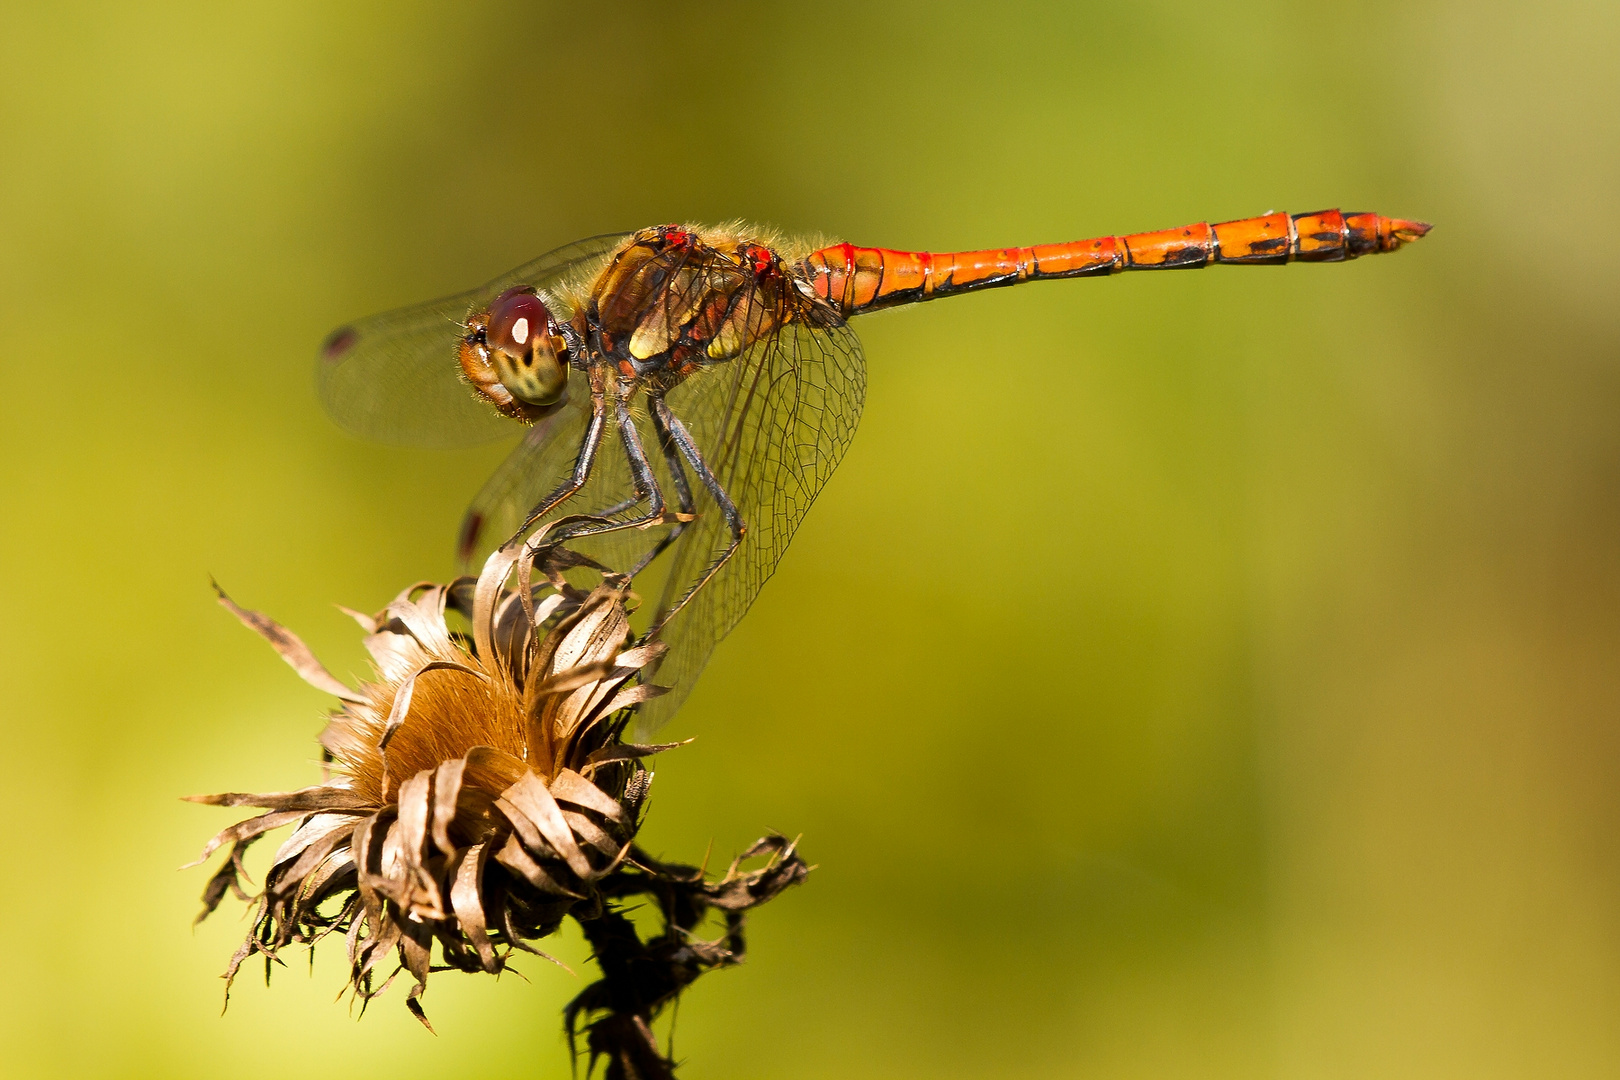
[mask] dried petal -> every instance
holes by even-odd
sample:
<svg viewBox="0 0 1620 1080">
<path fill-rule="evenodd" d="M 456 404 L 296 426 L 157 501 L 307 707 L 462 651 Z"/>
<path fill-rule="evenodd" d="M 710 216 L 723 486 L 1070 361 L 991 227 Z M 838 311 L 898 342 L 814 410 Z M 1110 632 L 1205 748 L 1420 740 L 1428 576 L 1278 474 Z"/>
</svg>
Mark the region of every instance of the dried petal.
<svg viewBox="0 0 1620 1080">
<path fill-rule="evenodd" d="M 502 799 L 532 822 L 550 846 L 562 856 L 574 872 L 582 878 L 588 878 L 592 872 L 556 802 L 542 781 L 532 773 L 528 773 L 502 793 Z"/>
<path fill-rule="evenodd" d="M 487 933 L 480 884 L 483 877 L 487 845 L 477 844 L 461 853 L 456 861 L 450 894 L 452 907 L 461 929 L 475 950 L 485 971 L 492 972 L 499 970 L 499 963 Z"/>
<path fill-rule="evenodd" d="M 455 759 L 440 764 L 435 775 L 434 784 L 435 799 L 432 826 L 432 834 L 436 846 L 446 855 L 453 855 L 455 850 L 448 833 L 448 827 L 455 818 L 461 791 L 462 779 L 466 764 L 465 759 Z"/>
<path fill-rule="evenodd" d="M 263 636 L 291 667 L 307 682 L 314 687 L 346 701 L 363 702 L 365 698 L 332 675 L 315 657 L 305 644 L 294 634 L 260 613 L 237 606 L 216 582 L 211 582 L 217 593 L 219 603 L 237 616 L 240 621 Z"/>
<path fill-rule="evenodd" d="M 629 824 L 629 819 L 618 802 L 610 798 L 595 785 L 573 770 L 563 769 L 552 782 L 549 790 L 554 797 L 597 812 L 620 824 Z"/>
<path fill-rule="evenodd" d="M 298 819 L 303 816 L 303 811 L 282 811 L 269 813 L 238 823 L 223 830 L 210 841 L 196 860 L 181 867 L 185 869 L 202 864 L 218 848 L 228 843 L 234 844 L 255 837 Z"/>
<path fill-rule="evenodd" d="M 583 898 L 554 879 L 525 849 L 515 836 L 510 836 L 496 856 L 497 861 L 521 874 L 526 881 L 542 891 L 568 897 Z"/>
<path fill-rule="evenodd" d="M 192 801 L 264 811 L 219 833 L 204 856 L 230 844 L 232 855 L 203 890 L 205 916 L 231 891 L 254 905 L 251 933 L 228 967 L 229 978 L 255 953 L 273 961 L 283 947 L 339 933 L 349 956 L 351 988 L 362 1005 L 391 985 L 391 960 L 413 978 L 406 1005 L 425 1023 L 420 1004 L 437 940 L 447 966 L 494 972 L 504 968 L 503 948 L 537 952 L 526 940 L 551 932 L 574 903 L 600 908 L 595 883 L 627 860 L 649 776 L 637 761 L 649 748 L 621 747 L 615 739 L 635 705 L 658 690 L 636 684 L 637 673 L 664 653 L 661 642 L 632 643 L 627 612 L 628 583 L 572 551 L 532 540 L 491 556 L 478 580 L 412 584 L 374 617 L 349 612 L 365 631 L 377 678 L 356 691 L 341 686 L 341 706 L 320 736 L 333 774 L 327 782 L 294 791 L 196 796 Z M 241 851 L 283 824 L 297 826 L 275 854 L 262 891 L 251 897 L 242 888 Z M 317 686 L 324 670 L 293 635 L 231 605 Z M 601 586 L 585 590 L 563 575 L 583 566 L 604 574 Z M 451 609 L 470 621 L 471 635 L 452 634 L 444 618 Z"/>
</svg>

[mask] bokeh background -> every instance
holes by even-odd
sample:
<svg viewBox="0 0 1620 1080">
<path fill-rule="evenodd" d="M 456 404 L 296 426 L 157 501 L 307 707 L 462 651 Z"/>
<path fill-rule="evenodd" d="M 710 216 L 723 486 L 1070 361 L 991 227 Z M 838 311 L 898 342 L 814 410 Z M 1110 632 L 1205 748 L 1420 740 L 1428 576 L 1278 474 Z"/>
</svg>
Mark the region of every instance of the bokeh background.
<svg viewBox="0 0 1620 1080">
<path fill-rule="evenodd" d="M 310 389 L 312 351 L 329 328 L 354 316 L 462 288 L 575 237 L 669 220 L 749 219 L 883 246 L 942 248 L 1040 242 L 1335 205 L 1437 222 L 1417 248 L 1348 265 L 1134 276 L 998 292 L 863 321 L 871 387 L 862 432 L 751 615 L 724 646 L 669 734 L 698 741 L 660 761 L 647 843 L 673 859 L 726 858 L 769 827 L 803 834 L 814 877 L 754 918 L 748 964 L 705 979 L 681 1005 L 675 1047 L 695 1077 L 1594 1077 L 1620 1074 L 1620 309 L 1611 200 L 1620 188 L 1620 12 L 1612 3 L 1298 2 L 651 4 L 277 3 L 7 5 L 0 17 L 0 664 L 0 1074 L 20 1077 L 565 1076 L 558 1011 L 584 981 L 535 962 L 521 979 L 436 975 L 425 1000 L 439 1035 L 422 1032 L 394 992 L 357 1022 L 342 1003 L 341 946 L 265 986 L 246 975 L 222 1018 L 219 970 L 244 931 L 235 902 L 192 932 L 204 870 L 175 872 L 230 815 L 176 800 L 190 791 L 282 789 L 310 782 L 323 700 L 213 602 L 207 576 L 298 631 L 342 674 L 365 670 L 356 630 L 331 604 L 376 608 L 408 581 L 449 574 L 455 521 L 505 447 L 448 453 L 362 446 L 326 421 Z M 557 947 L 583 973 L 580 941 Z"/>
</svg>

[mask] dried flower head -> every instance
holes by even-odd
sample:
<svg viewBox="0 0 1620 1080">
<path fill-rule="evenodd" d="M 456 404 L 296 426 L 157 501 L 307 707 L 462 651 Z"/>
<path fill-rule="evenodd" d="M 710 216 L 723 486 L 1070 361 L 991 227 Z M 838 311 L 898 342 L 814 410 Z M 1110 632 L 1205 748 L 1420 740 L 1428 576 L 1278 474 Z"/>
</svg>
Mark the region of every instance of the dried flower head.
<svg viewBox="0 0 1620 1080">
<path fill-rule="evenodd" d="M 630 583 L 564 548 L 536 549 L 532 543 L 494 553 L 478 578 L 411 586 L 373 618 L 353 613 L 365 628 L 376 679 L 353 691 L 324 668 L 294 634 L 220 594 L 221 603 L 265 637 L 306 680 L 342 701 L 320 738 L 331 766 L 327 782 L 289 793 L 198 795 L 192 802 L 261 808 L 264 813 L 227 828 L 208 844 L 201 859 L 230 844 L 230 856 L 205 889 L 203 919 L 229 891 L 254 904 L 253 929 L 226 969 L 228 982 L 248 957 L 262 953 L 268 968 L 285 946 L 339 933 L 346 938 L 353 992 L 363 1003 L 382 991 L 402 969 L 415 980 L 406 1002 L 418 1019 L 435 940 L 447 967 L 498 973 L 514 951 L 553 932 L 574 906 L 600 907 L 598 884 L 628 856 L 650 778 L 639 758 L 660 749 L 620 741 L 635 704 L 661 691 L 638 678 L 663 645 L 634 643 L 629 624 Z M 262 836 L 284 824 L 296 827 L 273 857 L 262 891 L 250 897 L 241 886 L 243 852 Z M 600 579 L 587 591 L 564 575 L 582 568 Z"/>
</svg>

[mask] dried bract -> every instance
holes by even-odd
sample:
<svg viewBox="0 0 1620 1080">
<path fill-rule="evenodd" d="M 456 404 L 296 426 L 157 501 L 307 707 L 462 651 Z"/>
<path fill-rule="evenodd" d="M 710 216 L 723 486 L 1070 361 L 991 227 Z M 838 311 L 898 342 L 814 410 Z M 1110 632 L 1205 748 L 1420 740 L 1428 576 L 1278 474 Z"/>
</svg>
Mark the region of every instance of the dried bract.
<svg viewBox="0 0 1620 1080">
<path fill-rule="evenodd" d="M 564 549 L 521 546 L 495 552 L 478 578 L 412 586 L 374 617 L 359 616 L 377 677 L 356 692 L 331 675 L 295 636 L 259 614 L 241 609 L 221 592 L 221 602 L 266 638 L 305 679 L 343 702 L 319 738 L 331 766 L 327 782 L 288 793 L 199 795 L 191 801 L 265 811 L 224 830 L 208 844 L 199 862 L 228 844 L 230 857 L 205 888 L 203 919 L 231 892 L 255 905 L 252 932 L 228 965 L 227 980 L 255 953 L 275 962 L 284 947 L 339 932 L 347 942 L 352 990 L 363 1003 L 383 990 L 402 969 L 415 980 L 406 1002 L 418 1018 L 435 940 L 446 967 L 498 973 L 514 951 L 552 932 L 577 904 L 593 912 L 602 902 L 597 885 L 627 858 L 650 779 L 640 757 L 665 747 L 634 746 L 619 739 L 635 705 L 661 692 L 639 676 L 662 653 L 662 643 L 636 645 L 629 629 L 629 582 Z M 286 824 L 295 829 L 274 855 L 261 892 L 250 896 L 242 887 L 242 854 L 263 835 Z M 564 575 L 571 571 L 600 579 L 587 590 Z"/>
</svg>

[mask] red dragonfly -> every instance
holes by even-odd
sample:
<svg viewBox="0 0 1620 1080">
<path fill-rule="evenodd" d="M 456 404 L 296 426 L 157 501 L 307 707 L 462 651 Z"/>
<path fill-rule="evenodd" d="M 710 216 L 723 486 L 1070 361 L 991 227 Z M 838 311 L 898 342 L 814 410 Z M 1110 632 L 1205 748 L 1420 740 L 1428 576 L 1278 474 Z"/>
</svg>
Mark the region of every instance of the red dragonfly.
<svg viewBox="0 0 1620 1080">
<path fill-rule="evenodd" d="M 862 408 L 865 360 L 848 320 L 862 313 L 988 288 L 1138 270 L 1339 261 L 1396 249 L 1430 231 L 1420 222 L 1326 209 L 1032 247 L 945 253 L 907 252 L 839 243 L 811 251 L 741 227 L 662 226 L 588 239 L 555 250 L 470 292 L 362 320 L 333 332 L 319 354 L 316 380 L 326 408 L 341 426 L 362 437 L 420 445 L 457 445 L 492 440 L 528 424 L 526 437 L 476 495 L 462 526 L 458 553 L 464 562 L 550 521 L 549 538 L 564 539 L 614 568 L 635 575 L 668 550 L 662 597 L 649 627 L 670 645 L 656 678 L 673 692 L 642 705 L 644 731 L 672 715 L 717 644 L 746 612 L 849 444 Z"/>
</svg>

